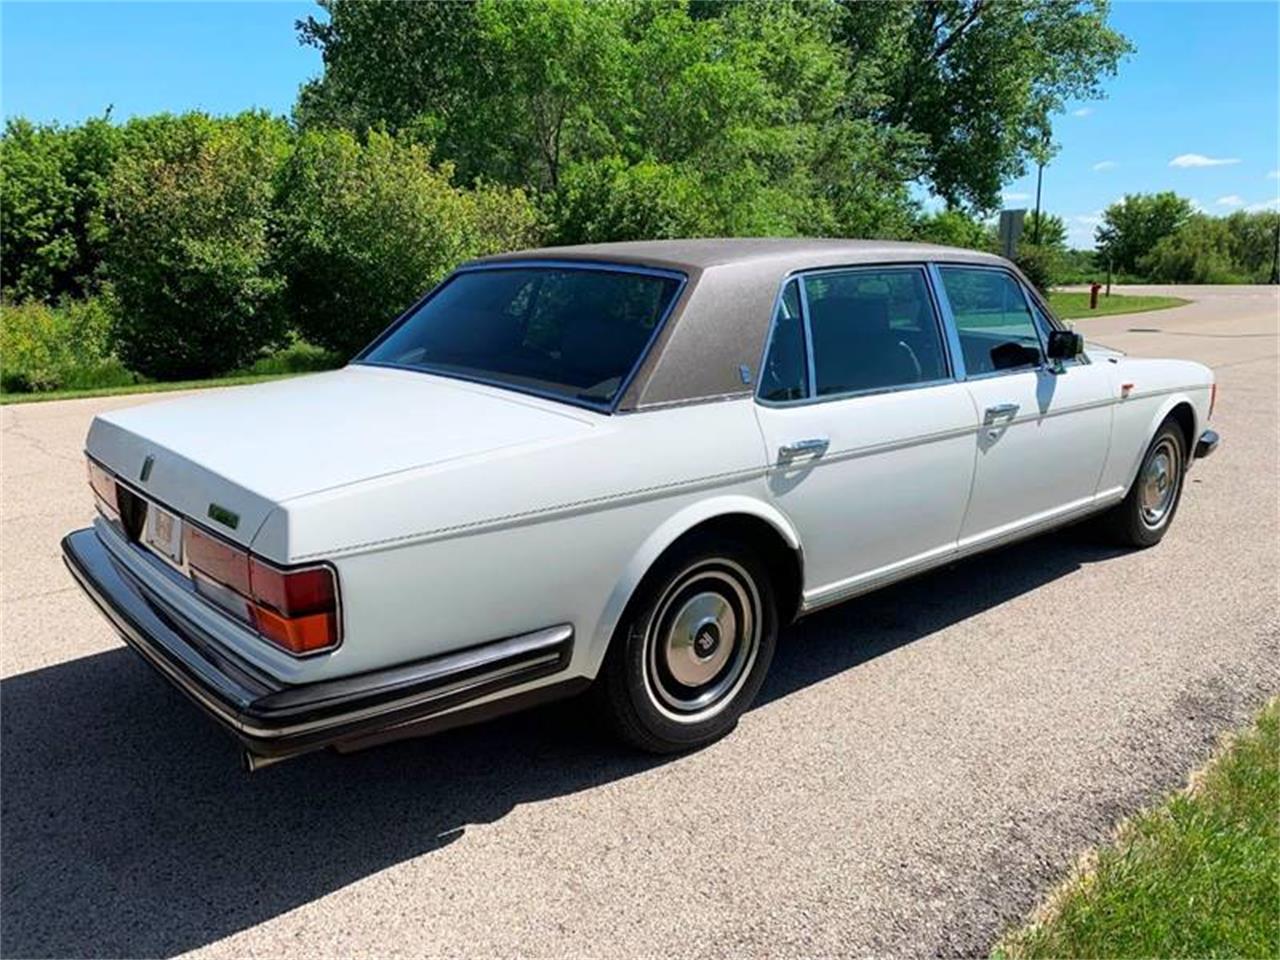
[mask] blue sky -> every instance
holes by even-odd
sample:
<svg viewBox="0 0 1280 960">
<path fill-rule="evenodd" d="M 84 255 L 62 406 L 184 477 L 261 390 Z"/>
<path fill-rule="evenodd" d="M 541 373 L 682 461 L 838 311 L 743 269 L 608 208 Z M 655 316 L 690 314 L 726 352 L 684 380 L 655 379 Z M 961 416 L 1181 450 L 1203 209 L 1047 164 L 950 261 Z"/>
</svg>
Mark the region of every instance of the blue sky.
<svg viewBox="0 0 1280 960">
<path fill-rule="evenodd" d="M 1090 246 L 1100 210 L 1127 192 L 1173 189 L 1213 213 L 1280 205 L 1280 3 L 1144 3 L 1124 2 L 1114 6 L 1112 21 L 1138 48 L 1106 85 L 1107 99 L 1072 106 L 1056 121 L 1055 138 L 1062 148 L 1045 172 L 1044 207 L 1066 218 L 1073 244 Z M 5 115 L 73 123 L 112 107 L 114 117 L 198 108 L 219 114 L 257 106 L 286 115 L 301 83 L 322 69 L 318 51 L 297 44 L 294 21 L 317 10 L 312 3 L 7 3 L 0 4 L 0 107 Z M 1006 206 L 1030 206 L 1034 203 L 1035 171 L 1006 187 Z"/>
</svg>

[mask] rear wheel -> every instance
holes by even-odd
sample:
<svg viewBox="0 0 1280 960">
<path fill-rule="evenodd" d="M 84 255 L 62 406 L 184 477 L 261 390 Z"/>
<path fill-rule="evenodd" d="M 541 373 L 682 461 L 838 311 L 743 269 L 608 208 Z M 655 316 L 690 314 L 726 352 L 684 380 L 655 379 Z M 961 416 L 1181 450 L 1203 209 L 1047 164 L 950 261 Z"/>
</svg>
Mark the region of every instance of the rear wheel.
<svg viewBox="0 0 1280 960">
<path fill-rule="evenodd" d="M 778 624 L 773 589 L 764 566 L 748 545 L 723 537 L 695 538 L 677 547 L 646 577 L 612 641 L 600 678 L 599 693 L 617 732 L 631 744 L 652 752 L 668 753 L 697 748 L 728 733 L 758 693 L 772 658 Z"/>
<path fill-rule="evenodd" d="M 1105 513 L 1100 519 L 1104 529 L 1111 539 L 1122 545 L 1142 548 L 1154 545 L 1162 539 L 1172 521 L 1179 503 L 1185 474 L 1186 456 L 1185 442 L 1181 429 L 1173 421 L 1166 421 L 1157 432 L 1146 452 L 1134 482 L 1124 500 Z"/>
</svg>

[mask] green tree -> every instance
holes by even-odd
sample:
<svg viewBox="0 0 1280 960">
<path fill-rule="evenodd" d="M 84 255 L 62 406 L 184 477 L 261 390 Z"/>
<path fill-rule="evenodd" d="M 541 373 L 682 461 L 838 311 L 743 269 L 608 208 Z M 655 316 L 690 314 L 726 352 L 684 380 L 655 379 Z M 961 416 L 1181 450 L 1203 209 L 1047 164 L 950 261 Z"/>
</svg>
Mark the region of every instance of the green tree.
<svg viewBox="0 0 1280 960">
<path fill-rule="evenodd" d="M 274 178 L 288 151 L 290 135 L 285 123 L 255 112 L 220 120 L 196 112 L 180 116 L 163 115 L 131 123 L 126 131 L 126 145 L 112 170 L 108 184 L 110 235 L 105 262 L 121 307 L 115 334 L 120 357 L 130 369 L 155 378 L 178 379 L 208 376 L 239 367 L 281 340 L 286 326 L 278 301 L 284 278 L 270 266 L 268 253 Z"/>
<path fill-rule="evenodd" d="M 915 231 L 916 238 L 924 242 L 971 249 L 990 250 L 996 247 L 996 239 L 990 227 L 960 209 L 952 208 L 938 211 L 921 219 Z"/>
<path fill-rule="evenodd" d="M 0 262 L 4 291 L 14 299 L 35 298 L 51 303 L 65 296 L 82 297 L 96 290 L 101 279 L 100 268 L 107 231 L 104 217 L 105 181 L 120 147 L 120 130 L 105 117 L 90 120 L 80 126 L 36 125 L 20 117 L 8 121 L 0 141 Z"/>
<path fill-rule="evenodd" d="M 288 279 L 286 303 L 300 333 L 310 341 L 350 357 L 459 262 L 475 256 L 535 244 L 538 228 L 535 209 L 521 191 L 486 185 L 467 191 L 452 184 L 450 165 L 432 166 L 429 148 L 374 130 L 363 143 L 349 132 L 314 130 L 302 134 L 280 180 L 278 266 Z"/>
<path fill-rule="evenodd" d="M 1224 219 L 1231 238 L 1231 254 L 1233 263 L 1244 278 L 1255 283 L 1271 282 L 1277 254 L 1277 245 L 1280 240 L 1280 211 L 1262 211 L 1256 212 L 1238 211 Z"/>
<path fill-rule="evenodd" d="M 1103 221 L 1095 233 L 1100 261 L 1105 262 L 1109 258 L 1115 270 L 1124 273 L 1138 272 L 1140 261 L 1150 253 L 1161 240 L 1173 234 L 1190 219 L 1193 212 L 1192 202 L 1172 192 L 1167 191 L 1154 194 L 1131 194 L 1106 209 L 1103 214 Z"/>
<path fill-rule="evenodd" d="M 1038 217 L 1036 211 L 1030 211 L 1025 218 L 1022 234 L 1023 241 L 1048 249 L 1061 251 L 1065 251 L 1067 233 L 1065 223 L 1060 216 L 1041 211 Z"/>
<path fill-rule="evenodd" d="M 447 14 L 423 5 L 407 5 L 380 19 L 355 0 L 326 0 L 329 21 L 302 23 L 303 39 L 322 48 L 326 75 L 305 91 L 297 113 L 304 126 L 340 122 L 359 130 L 378 124 L 434 143 L 436 155 L 454 162 L 463 182 L 479 177 L 536 192 L 563 237 L 598 236 L 609 218 L 583 209 L 582 198 L 620 192 L 628 198 L 624 223 L 671 223 L 670 191 L 682 192 L 703 210 L 688 216 L 721 232 L 905 234 L 911 223 L 905 185 L 918 170 L 918 139 L 847 110 L 849 95 L 874 102 L 869 71 L 852 72 L 846 50 L 832 40 L 840 12 L 833 6 L 753 2 L 693 8 L 682 2 L 539 0 L 516 4 L 487 0 L 451 7 Z M 637 209 L 646 197 L 634 185 L 656 177 L 666 193 L 647 214 Z M 448 66 L 426 66 L 447 50 L 453 56 Z"/>
<path fill-rule="evenodd" d="M 951 204 L 967 203 L 978 209 L 995 209 L 1001 185 L 1024 174 L 1030 160 L 1048 152 L 1052 118 L 1070 100 L 1100 97 L 1102 78 L 1114 74 L 1119 62 L 1132 48 L 1126 39 L 1107 24 L 1108 3 L 1055 0 L 936 0 L 917 3 L 868 3 L 839 0 L 845 13 L 840 34 L 854 61 L 877 75 L 876 98 L 849 98 L 848 110 L 919 135 L 925 140 L 923 174 L 934 192 Z"/>
</svg>

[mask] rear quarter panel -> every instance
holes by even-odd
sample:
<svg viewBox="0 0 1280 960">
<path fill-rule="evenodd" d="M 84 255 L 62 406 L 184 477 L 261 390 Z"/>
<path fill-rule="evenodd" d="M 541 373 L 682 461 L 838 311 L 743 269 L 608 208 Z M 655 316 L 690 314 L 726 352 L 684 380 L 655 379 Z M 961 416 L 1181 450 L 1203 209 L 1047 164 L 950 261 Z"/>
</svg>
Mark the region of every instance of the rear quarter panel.
<svg viewBox="0 0 1280 960">
<path fill-rule="evenodd" d="M 561 623 L 575 626 L 575 650 L 570 675 L 593 675 L 630 589 L 665 545 L 709 513 L 771 511 L 764 483 L 764 450 L 749 399 L 606 417 L 585 437 L 450 463 L 286 501 L 268 520 L 257 538 L 272 543 L 272 553 L 291 563 L 325 559 L 339 570 L 345 641 L 335 652 L 306 662 L 307 680 L 363 672 Z"/>
</svg>

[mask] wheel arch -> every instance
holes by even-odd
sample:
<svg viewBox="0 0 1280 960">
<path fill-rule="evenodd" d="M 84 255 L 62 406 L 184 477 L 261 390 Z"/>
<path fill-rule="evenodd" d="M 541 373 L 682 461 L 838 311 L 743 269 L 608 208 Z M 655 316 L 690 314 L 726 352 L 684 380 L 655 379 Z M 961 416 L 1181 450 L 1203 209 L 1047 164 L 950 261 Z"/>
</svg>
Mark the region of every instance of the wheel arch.
<svg viewBox="0 0 1280 960">
<path fill-rule="evenodd" d="M 750 496 L 724 496 L 690 505 L 673 515 L 651 533 L 632 556 L 610 597 L 598 622 L 593 639 L 590 674 L 597 672 L 610 642 L 630 603 L 649 572 L 669 551 L 691 536 L 712 532 L 720 532 L 743 537 L 759 549 L 761 559 L 769 569 L 778 603 L 780 623 L 789 623 L 799 612 L 803 588 L 803 550 L 798 534 L 789 519 L 773 506 Z"/>
<path fill-rule="evenodd" d="M 1126 488 L 1130 487 L 1136 478 L 1144 456 L 1156 433 L 1165 422 L 1172 419 L 1179 427 L 1185 442 L 1184 456 L 1188 465 L 1193 458 L 1198 426 L 1198 416 L 1193 401 L 1186 394 L 1175 394 L 1166 398 L 1156 409 L 1149 421 L 1142 446 L 1136 453 L 1128 475 L 1128 482 Z"/>
</svg>

